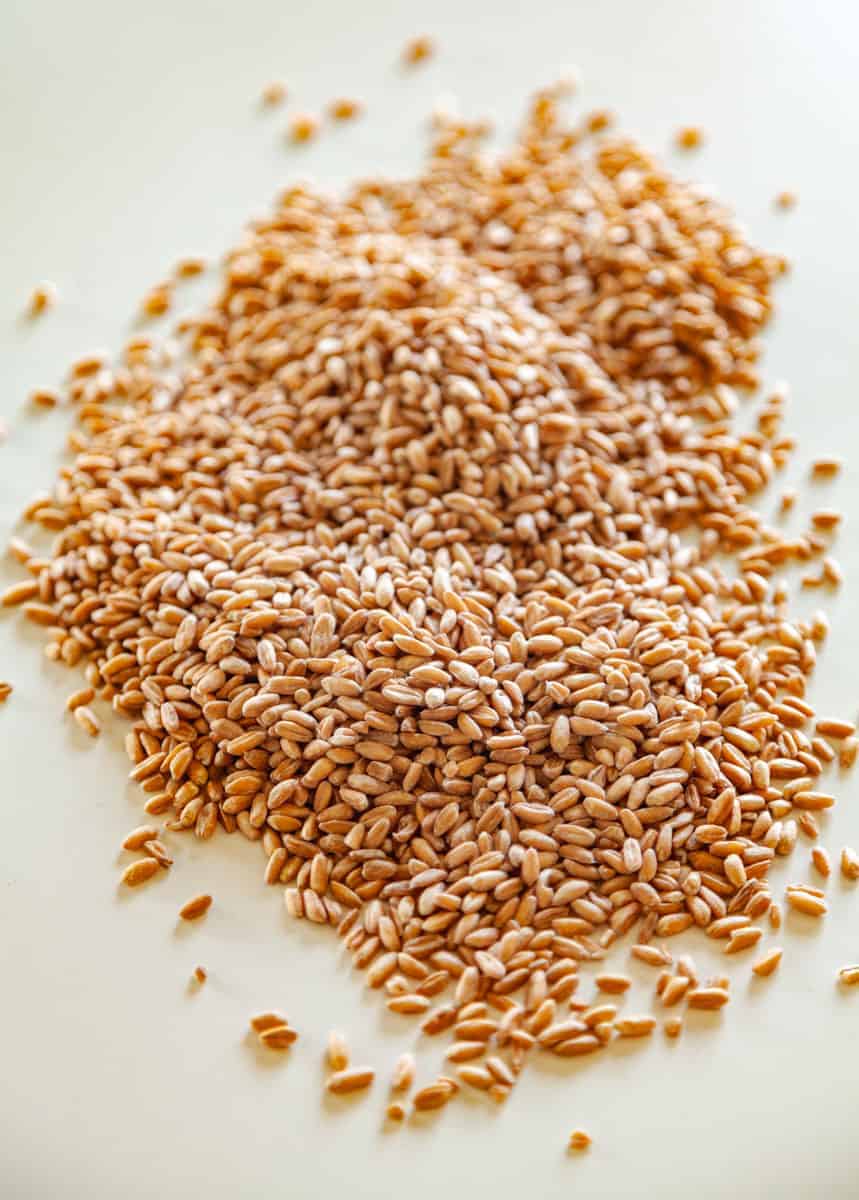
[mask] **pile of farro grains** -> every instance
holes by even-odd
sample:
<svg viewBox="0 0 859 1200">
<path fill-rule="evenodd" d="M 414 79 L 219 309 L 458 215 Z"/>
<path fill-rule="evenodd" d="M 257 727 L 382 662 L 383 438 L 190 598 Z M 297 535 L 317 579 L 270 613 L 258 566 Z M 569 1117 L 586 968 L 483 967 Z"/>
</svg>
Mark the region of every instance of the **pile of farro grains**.
<svg viewBox="0 0 859 1200">
<path fill-rule="evenodd" d="M 729 1000 L 728 978 L 700 978 L 689 955 L 672 955 L 664 940 L 697 925 L 733 952 L 751 948 L 782 916 L 767 876 L 834 799 L 818 780 L 834 759 L 849 767 L 858 749 L 851 723 L 817 719 L 804 695 L 827 622 L 791 618 L 779 567 L 810 562 L 807 586 L 837 583 L 837 565 L 826 556 L 837 513 L 817 512 L 807 535 L 787 538 L 749 505 L 789 457 L 781 390 L 765 398 L 755 432 L 733 430 L 738 390 L 756 387 L 755 361 L 782 261 L 752 247 L 722 205 L 672 175 L 596 113 L 573 127 L 560 115 L 559 88 L 535 97 L 518 143 L 493 158 L 481 148 L 486 126 L 437 117 L 430 163 L 414 180 L 364 182 L 339 199 L 294 186 L 227 256 L 224 283 L 208 310 L 182 324 L 178 358 L 146 335 L 132 339 L 119 366 L 93 355 L 72 367 L 68 391 L 80 421 L 53 496 L 32 503 L 27 518 L 57 534 L 49 558 L 13 543 L 31 578 L 5 594 L 50 631 L 49 656 L 84 668 L 87 685 L 68 700 L 83 727 L 97 733 L 96 694 L 132 723 L 125 742 L 149 817 L 202 840 L 233 831 L 262 846 L 265 882 L 282 888 L 291 915 L 334 927 L 391 1011 L 420 1015 L 426 1034 L 452 1030 L 451 1069 L 412 1098 L 416 1109 L 440 1107 L 465 1083 L 503 1101 L 532 1051 L 571 1057 L 600 1052 L 616 1037 L 650 1034 L 656 1017 L 617 1015 L 628 977 L 598 968 L 612 943 L 628 934 L 634 956 L 661 969 L 656 990 L 667 1036 L 680 1033 L 679 1005 L 717 1010 Z M 157 823 L 132 831 L 126 883 L 139 883 L 171 865 Z M 366 1088 L 374 1070 L 351 1067 L 344 1039 L 330 1040 L 331 1091 Z M 297 1034 L 278 1013 L 262 1013 L 251 1022 L 265 1045 L 283 1050 Z M 801 881 L 786 890 L 789 906 L 815 917 L 827 911 L 822 889 Z M 577 983 L 590 972 L 606 1002 L 578 1000 Z M 392 1083 L 404 1097 L 415 1071 L 405 1055 Z M 754 962 L 757 975 L 771 974 L 782 955 L 777 947 Z M 845 877 L 859 878 L 859 858 L 847 847 L 840 858 Z M 182 909 L 189 920 L 206 912 L 208 895 Z"/>
</svg>

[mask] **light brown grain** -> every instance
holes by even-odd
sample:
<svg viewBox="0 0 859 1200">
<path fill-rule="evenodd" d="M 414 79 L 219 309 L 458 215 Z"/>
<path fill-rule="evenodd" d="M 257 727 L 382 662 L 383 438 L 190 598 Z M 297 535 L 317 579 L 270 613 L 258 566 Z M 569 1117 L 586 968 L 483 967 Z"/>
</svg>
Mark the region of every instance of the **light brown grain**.
<svg viewBox="0 0 859 1200">
<path fill-rule="evenodd" d="M 182 920 L 189 921 L 197 920 L 207 913 L 213 902 L 213 897 L 209 894 L 198 894 L 186 902 L 179 910 L 179 915 Z"/>
</svg>

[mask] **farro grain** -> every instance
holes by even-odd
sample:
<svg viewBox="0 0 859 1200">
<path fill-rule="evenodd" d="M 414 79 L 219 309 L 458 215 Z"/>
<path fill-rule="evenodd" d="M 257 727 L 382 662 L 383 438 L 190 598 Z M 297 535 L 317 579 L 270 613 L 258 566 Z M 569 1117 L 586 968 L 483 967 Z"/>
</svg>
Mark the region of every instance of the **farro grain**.
<svg viewBox="0 0 859 1200">
<path fill-rule="evenodd" d="M 835 800 L 818 780 L 834 753 L 821 735 L 842 738 L 838 757 L 850 766 L 859 745 L 848 722 L 818 722 L 803 696 L 827 627 L 822 619 L 792 620 L 777 570 L 825 553 L 821 531 L 790 538 L 771 529 L 749 503 L 787 460 L 793 441 L 779 432 L 784 389 L 768 397 L 754 434 L 734 433 L 735 389 L 754 386 L 758 342 L 784 262 L 750 247 L 726 211 L 615 134 L 604 111 L 569 129 L 557 110 L 558 88 L 536 97 L 519 145 L 493 162 L 478 145 L 487 129 L 439 114 L 430 164 L 415 180 L 360 184 L 339 201 L 291 186 L 227 257 L 224 280 L 207 310 L 182 325 L 182 362 L 147 335 L 129 341 L 121 366 L 93 353 L 74 365 L 68 388 L 82 427 L 54 494 L 35 499 L 25 515 L 57 538 L 49 557 L 14 552 L 32 578 L 2 596 L 49 630 L 51 658 L 84 668 L 87 684 L 130 720 L 130 776 L 147 791 L 146 811 L 204 841 L 221 828 L 262 844 L 267 883 L 280 884 L 291 916 L 337 927 L 354 964 L 394 1011 L 423 1012 L 449 985 L 454 999 L 426 1014 L 421 1029 L 505 1052 L 518 1065 L 535 1042 L 562 1057 L 592 1053 L 636 1019 L 572 999 L 580 978 L 632 929 L 636 959 L 666 969 L 673 956 L 651 942 L 698 925 L 737 950 L 753 943 L 763 913 L 777 926 L 768 870 Z M 728 991 L 698 984 L 694 966 L 680 959 L 659 983 L 663 1002 L 720 1008 Z M 793 907 L 826 910 L 823 898 L 807 888 L 787 893 Z M 313 137 L 317 119 L 295 116 L 292 136 Z M 841 574 L 825 557 L 815 583 L 835 583 Z M 147 837 L 152 872 L 170 860 Z M 503 1101 L 511 1084 L 495 1075 L 487 1091 Z M 821 509 L 817 530 L 834 528 L 835 514 Z"/>
<path fill-rule="evenodd" d="M 97 737 L 101 730 L 101 725 L 97 717 L 90 707 L 86 704 L 82 704 L 77 706 L 72 710 L 74 718 L 78 725 L 91 737 Z"/>
<path fill-rule="evenodd" d="M 656 1021 L 654 1017 L 645 1015 L 615 1018 L 614 1028 L 620 1037 L 638 1037 L 650 1035 L 655 1027 Z"/>
<path fill-rule="evenodd" d="M 34 317 L 40 315 L 49 308 L 56 304 L 58 296 L 58 290 L 52 282 L 47 281 L 39 284 L 31 292 L 28 305 L 29 314 Z"/>
<path fill-rule="evenodd" d="M 689 1008 L 713 1010 L 722 1008 L 729 1000 L 729 993 L 725 988 L 713 986 L 690 989 L 687 995 Z"/>
<path fill-rule="evenodd" d="M 580 1129 L 576 1129 L 569 1135 L 568 1144 L 568 1148 L 574 1151 L 580 1152 L 588 1149 L 592 1143 L 592 1137 L 585 1131 Z"/>
<path fill-rule="evenodd" d="M 139 850 L 148 842 L 158 837 L 158 831 L 155 827 L 144 825 L 135 828 L 126 836 L 122 843 L 122 848 L 126 850 Z"/>
<path fill-rule="evenodd" d="M 361 102 L 355 99 L 346 97 L 342 97 L 331 101 L 328 107 L 328 111 L 332 119 L 339 121 L 348 121 L 360 116 L 363 110 L 363 106 Z"/>
<path fill-rule="evenodd" d="M 435 52 L 436 48 L 433 39 L 426 35 L 419 35 L 409 40 L 403 48 L 402 55 L 403 62 L 409 65 L 416 65 L 430 58 Z"/>
<path fill-rule="evenodd" d="M 191 921 L 196 920 L 203 916 L 209 909 L 213 901 L 212 895 L 206 894 L 199 894 L 185 903 L 179 911 L 180 918 L 187 921 Z"/>
<path fill-rule="evenodd" d="M 121 882 L 129 887 L 137 887 L 153 877 L 160 869 L 158 861 L 152 857 L 145 857 L 130 864 L 123 872 Z"/>
<path fill-rule="evenodd" d="M 859 986 L 859 966 L 847 966 L 839 969 L 838 977 L 840 982 L 846 986 Z"/>
<path fill-rule="evenodd" d="M 441 1077 L 434 1083 L 426 1086 L 415 1093 L 412 1102 L 415 1111 L 428 1111 L 438 1109 L 446 1105 L 455 1096 L 458 1086 L 455 1081 L 447 1077 Z"/>
<path fill-rule="evenodd" d="M 700 128 L 693 126 L 685 126 L 678 130 L 675 136 L 675 142 L 678 147 L 685 150 L 697 149 L 701 144 L 703 140 L 703 134 Z"/>
<path fill-rule="evenodd" d="M 348 1044 L 344 1035 L 339 1031 L 333 1030 L 329 1033 L 326 1052 L 328 1064 L 332 1071 L 343 1071 L 348 1067 L 350 1058 Z"/>
<path fill-rule="evenodd" d="M 773 973 L 778 967 L 781 961 L 783 954 L 782 949 L 777 947 L 771 949 L 753 964 L 752 970 L 757 976 L 766 977 Z"/>
<path fill-rule="evenodd" d="M 272 80 L 263 87 L 261 94 L 261 100 L 262 104 L 269 107 L 273 107 L 282 103 L 287 98 L 287 87 L 281 80 Z"/>
<path fill-rule="evenodd" d="M 298 113 L 291 117 L 288 125 L 289 137 L 293 143 L 301 144 L 312 140 L 318 135 L 320 128 L 320 120 L 316 115 L 308 113 Z"/>
<path fill-rule="evenodd" d="M 270 1027 L 259 1032 L 259 1041 L 265 1048 L 279 1051 L 286 1050 L 294 1044 L 298 1037 L 297 1031 L 284 1024 Z"/>
<path fill-rule="evenodd" d="M 849 846 L 842 847 L 840 858 L 840 867 L 842 876 L 846 879 L 852 881 L 859 880 L 859 853 Z"/>
<path fill-rule="evenodd" d="M 283 1027 L 288 1024 L 287 1019 L 279 1013 L 272 1011 L 267 1011 L 253 1016 L 250 1020 L 250 1026 L 252 1030 L 259 1034 L 271 1029 Z"/>
<path fill-rule="evenodd" d="M 414 1056 L 409 1053 L 405 1053 L 400 1056 L 395 1064 L 391 1081 L 391 1089 L 396 1092 L 403 1092 L 408 1091 L 414 1081 L 415 1071 L 415 1063 Z"/>
</svg>

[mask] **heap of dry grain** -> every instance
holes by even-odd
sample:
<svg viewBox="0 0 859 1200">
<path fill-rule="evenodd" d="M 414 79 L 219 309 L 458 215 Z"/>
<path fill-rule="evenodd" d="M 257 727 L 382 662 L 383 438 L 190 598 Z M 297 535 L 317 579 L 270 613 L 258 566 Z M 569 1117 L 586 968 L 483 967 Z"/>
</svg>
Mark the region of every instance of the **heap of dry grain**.
<svg viewBox="0 0 859 1200">
<path fill-rule="evenodd" d="M 505 1026 L 518 1062 L 533 1039 L 564 1055 L 598 1049 L 606 1040 L 606 1014 L 554 1022 L 554 1006 L 573 991 L 578 962 L 595 958 L 633 925 L 643 940 L 730 917 L 732 932 L 769 911 L 768 867 L 797 837 L 792 812 L 832 802 L 817 786 L 829 745 L 806 730 L 813 711 L 802 697 L 824 624 L 792 621 L 771 575 L 778 562 L 819 552 L 821 539 L 783 540 L 745 503 L 787 455 L 775 400 L 756 434 L 731 432 L 732 384 L 749 383 L 777 263 L 747 246 L 723 209 L 667 175 L 627 141 L 582 147 L 541 96 L 520 146 L 494 164 L 481 158 L 466 127 L 443 126 L 428 174 L 410 183 L 362 185 L 342 203 L 293 188 L 230 256 L 222 295 L 189 329 L 188 362 L 170 366 L 140 338 L 116 371 L 88 361 L 71 383 L 84 431 L 51 499 L 35 503 L 29 515 L 59 532 L 50 562 L 34 562 L 30 615 L 53 628 L 53 656 L 85 663 L 88 681 L 134 722 L 127 745 L 150 812 L 207 839 L 220 826 L 263 844 L 267 882 L 284 885 L 290 912 L 339 927 L 374 986 L 386 984 L 397 1011 L 422 1012 L 456 979 L 456 1003 L 429 1015 L 428 1029 L 443 1029 L 482 997 L 501 1009 L 528 982 L 526 997 Z M 738 551 L 739 573 L 728 575 L 710 558 L 715 549 Z M 681 541 L 677 531 L 694 524 L 702 536 Z"/>
</svg>

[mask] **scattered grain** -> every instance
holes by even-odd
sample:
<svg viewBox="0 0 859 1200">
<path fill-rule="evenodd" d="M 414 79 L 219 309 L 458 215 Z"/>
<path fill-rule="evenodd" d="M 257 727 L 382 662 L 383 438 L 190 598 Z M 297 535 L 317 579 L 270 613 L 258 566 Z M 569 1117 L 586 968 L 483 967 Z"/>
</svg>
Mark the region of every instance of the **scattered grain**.
<svg viewBox="0 0 859 1200">
<path fill-rule="evenodd" d="M 345 1070 L 349 1064 L 349 1049 L 345 1036 L 339 1031 L 333 1030 L 329 1033 L 327 1047 L 327 1060 L 330 1067 L 334 1072 Z"/>
<path fill-rule="evenodd" d="M 330 1093 L 338 1095 L 346 1094 L 367 1089 L 372 1083 L 375 1077 L 375 1071 L 368 1067 L 352 1067 L 332 1073 L 326 1084 L 326 1088 Z"/>
<path fill-rule="evenodd" d="M 284 82 L 277 80 L 273 80 L 264 86 L 261 93 L 261 102 L 264 106 L 273 107 L 281 104 L 287 98 L 287 88 Z"/>
<path fill-rule="evenodd" d="M 141 885 L 153 877 L 160 869 L 160 865 L 154 857 L 145 857 L 132 863 L 125 869 L 121 878 L 122 884 L 133 888 Z"/>
<path fill-rule="evenodd" d="M 335 121 L 347 121 L 352 120 L 360 116 L 363 111 L 363 104 L 358 100 L 352 98 L 342 97 L 331 101 L 328 107 L 329 114 Z"/>
<path fill-rule="evenodd" d="M 58 291 L 55 284 L 47 281 L 39 284 L 32 291 L 29 300 L 28 309 L 30 316 L 34 317 L 40 315 L 57 303 Z"/>
<path fill-rule="evenodd" d="M 207 913 L 213 901 L 212 895 L 206 894 L 199 894 L 188 901 L 183 905 L 179 912 L 180 918 L 186 921 L 193 921 L 198 919 Z"/>
<path fill-rule="evenodd" d="M 782 948 L 775 947 L 771 949 L 753 964 L 752 969 L 755 975 L 762 977 L 766 977 L 772 974 L 779 966 L 783 955 Z"/>
<path fill-rule="evenodd" d="M 413 66 L 425 61 L 435 54 L 436 48 L 434 40 L 426 35 L 419 35 L 409 40 L 405 45 L 402 52 L 402 59 L 405 64 Z"/>
<path fill-rule="evenodd" d="M 699 148 L 703 140 L 703 132 L 699 127 L 693 126 L 686 126 L 679 129 L 675 136 L 675 143 L 679 149 L 690 150 Z"/>
<path fill-rule="evenodd" d="M 859 853 L 849 846 L 844 846 L 841 852 L 840 859 L 840 867 L 842 875 L 845 879 L 852 881 L 859 880 Z"/>
<path fill-rule="evenodd" d="M 300 113 L 295 115 L 290 119 L 288 128 L 290 140 L 297 144 L 307 143 L 315 138 L 319 132 L 321 123 L 318 117 L 309 113 Z"/>
</svg>

